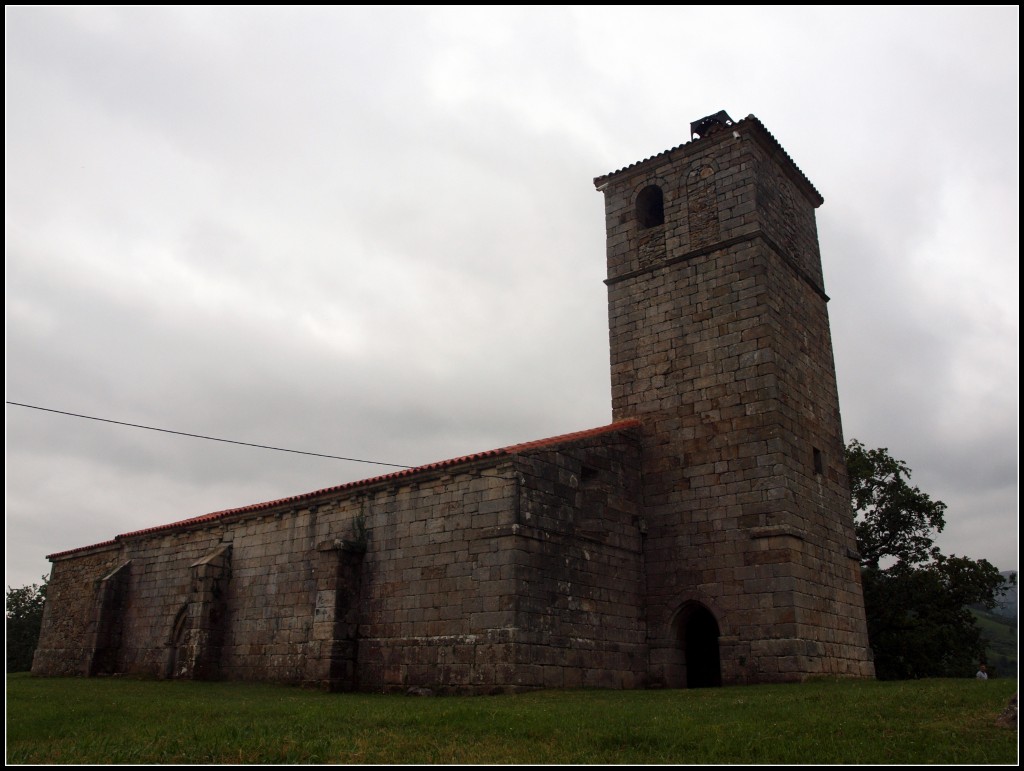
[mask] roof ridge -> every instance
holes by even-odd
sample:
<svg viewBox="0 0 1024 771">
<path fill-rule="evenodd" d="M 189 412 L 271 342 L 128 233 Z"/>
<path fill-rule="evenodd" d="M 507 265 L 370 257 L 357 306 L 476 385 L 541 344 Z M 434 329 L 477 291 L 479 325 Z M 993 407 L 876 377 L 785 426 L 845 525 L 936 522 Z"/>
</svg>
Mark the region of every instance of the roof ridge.
<svg viewBox="0 0 1024 771">
<path fill-rule="evenodd" d="M 640 419 L 630 418 L 598 427 L 515 444 L 499 448 L 452 458 L 381 475 L 282 498 L 213 512 L 169 523 L 120 534 L 111 540 L 47 555 L 48 560 L 91 549 L 112 545 L 123 539 L 172 530 L 216 521 L 232 515 L 269 509 L 280 505 L 308 500 L 323 495 L 394 481 L 426 472 L 450 468 L 463 464 L 485 459 L 502 457 L 609 433 L 640 425 Z"/>
<path fill-rule="evenodd" d="M 733 126 L 739 126 L 745 123 L 751 123 L 760 129 L 775 149 L 779 151 L 792 168 L 809 188 L 816 200 L 819 207 L 824 199 L 807 176 L 795 162 L 778 140 L 755 115 L 750 114 L 745 117 L 733 122 Z M 623 167 L 594 178 L 593 183 L 600 189 L 603 182 L 616 175 L 672 153 L 680 149 L 703 139 L 699 137 L 685 142 Z"/>
</svg>

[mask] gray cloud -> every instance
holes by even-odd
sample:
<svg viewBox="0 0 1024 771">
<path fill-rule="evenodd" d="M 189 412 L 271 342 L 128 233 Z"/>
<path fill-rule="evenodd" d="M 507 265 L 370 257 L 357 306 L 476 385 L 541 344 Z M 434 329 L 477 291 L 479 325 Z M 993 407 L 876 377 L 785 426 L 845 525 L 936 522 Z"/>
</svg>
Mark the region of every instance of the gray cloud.
<svg viewBox="0 0 1024 771">
<path fill-rule="evenodd" d="M 590 179 L 685 141 L 689 121 L 721 109 L 760 117 L 824 194 L 819 224 L 846 434 L 907 460 L 922 488 L 951 505 L 942 547 L 1016 568 L 1018 372 L 1018 12 L 1016 8 L 892 9 L 557 8 L 553 9 L 89 9 L 24 7 L 7 10 L 6 385 L 8 399 L 171 429 L 353 457 L 418 464 L 609 422 L 603 204 Z M 23 585 L 49 568 L 42 556 L 155 524 L 385 473 L 388 468 L 239 448 L 7 407 L 7 582 Z"/>
</svg>

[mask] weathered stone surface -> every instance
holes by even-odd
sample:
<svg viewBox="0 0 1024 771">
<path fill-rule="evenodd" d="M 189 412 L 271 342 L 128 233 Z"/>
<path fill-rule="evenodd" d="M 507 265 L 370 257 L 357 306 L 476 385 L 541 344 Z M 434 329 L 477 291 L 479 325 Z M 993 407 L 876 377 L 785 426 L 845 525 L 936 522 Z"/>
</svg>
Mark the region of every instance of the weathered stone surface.
<svg viewBox="0 0 1024 771">
<path fill-rule="evenodd" d="M 696 603 L 713 613 L 719 634 L 738 642 L 720 650 L 723 682 L 802 678 L 820 673 L 872 675 L 857 562 L 848 555 L 855 547 L 827 314 L 813 215 L 822 199 L 755 118 L 598 180 L 606 200 L 609 302 L 614 418 L 642 418 L 647 624 L 653 675 L 675 686 L 687 682 L 685 645 L 680 645 L 679 614 Z M 652 184 L 664 189 L 664 242 L 679 245 L 660 261 L 650 259 L 632 208 L 638 192 Z M 781 637 L 792 650 L 776 650 Z"/>
<path fill-rule="evenodd" d="M 1017 729 L 1018 723 L 1018 694 L 1016 691 L 1008 702 L 1007 706 L 1000 714 L 995 721 L 997 725 L 1004 727 Z"/>
<path fill-rule="evenodd" d="M 843 444 L 814 212 L 822 199 L 769 133 L 753 117 L 595 181 L 605 197 L 613 425 L 117 537 L 109 543 L 56 555 L 34 671 L 40 674 L 128 673 L 151 676 L 272 680 L 339 690 L 488 693 L 547 687 L 668 687 L 799 680 L 816 675 L 872 676 L 843 458 Z"/>
</svg>

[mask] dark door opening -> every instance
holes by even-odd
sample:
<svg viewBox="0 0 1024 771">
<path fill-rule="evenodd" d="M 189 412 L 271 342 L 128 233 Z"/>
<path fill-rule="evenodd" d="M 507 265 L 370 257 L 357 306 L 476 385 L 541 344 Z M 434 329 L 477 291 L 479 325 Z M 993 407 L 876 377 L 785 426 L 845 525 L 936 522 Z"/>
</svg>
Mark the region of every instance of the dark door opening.
<svg viewBox="0 0 1024 771">
<path fill-rule="evenodd" d="M 720 656 L 718 640 L 720 631 L 713 614 L 705 607 L 698 603 L 690 603 L 680 611 L 679 622 L 679 636 L 685 663 L 686 688 L 718 687 L 722 685 Z"/>
</svg>

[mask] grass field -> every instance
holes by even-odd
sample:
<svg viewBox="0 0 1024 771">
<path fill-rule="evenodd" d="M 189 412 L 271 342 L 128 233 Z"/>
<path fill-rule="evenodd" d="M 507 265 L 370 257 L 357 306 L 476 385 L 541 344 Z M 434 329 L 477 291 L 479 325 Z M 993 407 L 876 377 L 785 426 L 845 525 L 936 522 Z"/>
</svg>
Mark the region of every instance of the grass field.
<svg viewBox="0 0 1024 771">
<path fill-rule="evenodd" d="M 763 764 L 900 763 L 1010 764 L 1017 762 L 1017 732 L 992 723 L 1018 685 L 1015 680 L 929 680 L 908 682 L 824 681 L 801 684 L 670 691 L 550 691 L 490 697 L 416 697 L 363 694 L 330 694 L 265 684 L 135 680 L 120 678 L 88 679 L 34 678 L 22 673 L 7 679 L 7 764 L 228 763 L 650 763 L 759 763 Z"/>
</svg>

